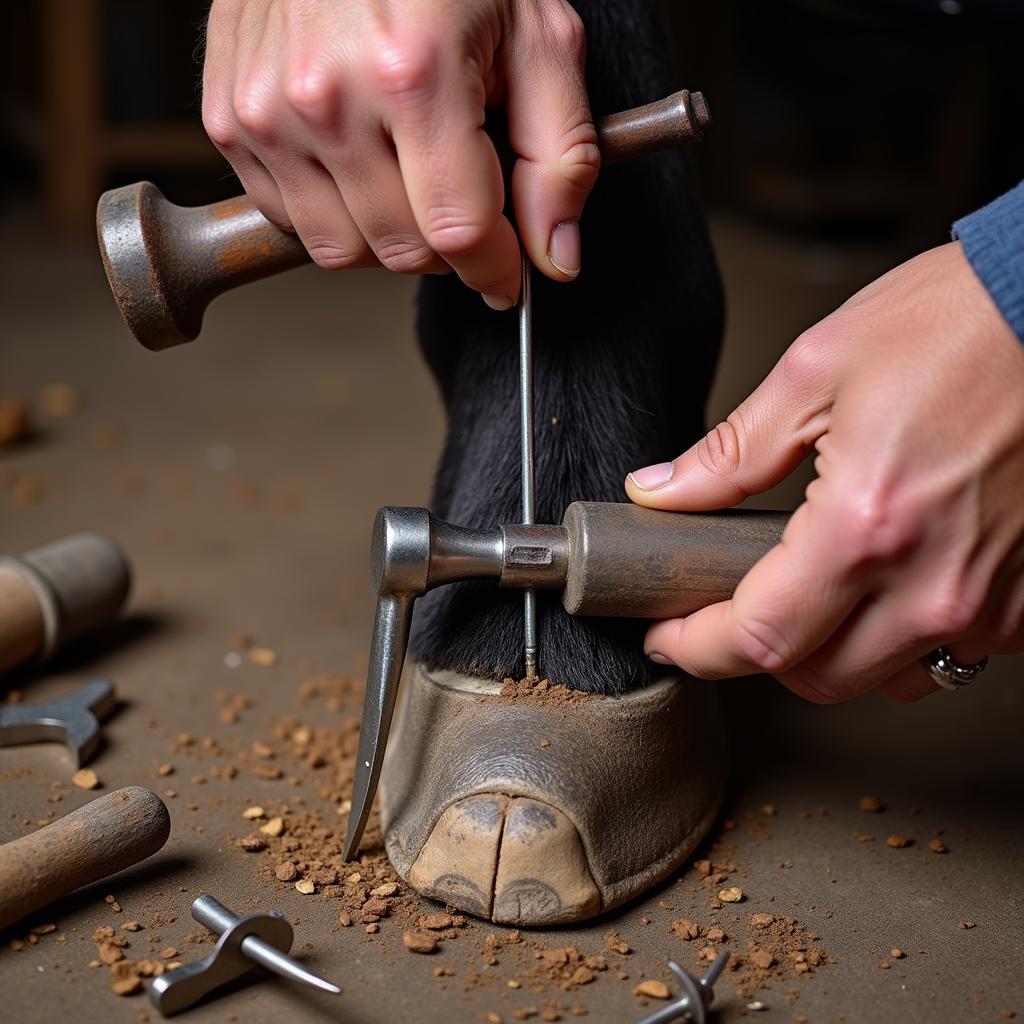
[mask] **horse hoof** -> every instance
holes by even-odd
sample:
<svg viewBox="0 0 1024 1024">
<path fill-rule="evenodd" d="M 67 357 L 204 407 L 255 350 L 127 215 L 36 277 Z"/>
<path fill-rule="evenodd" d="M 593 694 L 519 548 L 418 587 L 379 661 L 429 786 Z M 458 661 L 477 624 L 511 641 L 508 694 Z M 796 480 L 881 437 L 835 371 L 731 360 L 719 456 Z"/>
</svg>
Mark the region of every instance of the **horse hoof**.
<svg viewBox="0 0 1024 1024">
<path fill-rule="evenodd" d="M 430 672 L 415 664 L 406 679 L 381 783 L 381 815 L 388 855 L 397 872 L 417 891 L 475 916 L 510 925 L 555 925 L 585 919 L 624 903 L 665 878 L 683 862 L 706 833 L 716 813 L 725 781 L 724 738 L 714 694 L 706 683 L 670 677 L 617 698 L 592 696 L 550 687 L 505 686 L 450 672 Z"/>
</svg>

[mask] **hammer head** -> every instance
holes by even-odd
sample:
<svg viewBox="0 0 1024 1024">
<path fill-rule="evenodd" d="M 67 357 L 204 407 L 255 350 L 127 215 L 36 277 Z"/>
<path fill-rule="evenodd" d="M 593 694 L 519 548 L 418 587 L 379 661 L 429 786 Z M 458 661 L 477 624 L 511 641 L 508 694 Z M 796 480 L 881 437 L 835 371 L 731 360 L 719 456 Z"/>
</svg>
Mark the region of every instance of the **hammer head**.
<svg viewBox="0 0 1024 1024">
<path fill-rule="evenodd" d="M 135 337 L 148 349 L 161 350 L 196 338 L 201 328 L 204 304 L 197 307 L 191 296 L 195 277 L 194 268 L 189 266 L 191 252 L 182 250 L 169 212 L 179 209 L 168 202 L 159 189 L 147 180 L 105 192 L 101 197 L 97 209 L 97 233 L 105 271 L 119 310 Z"/>
<path fill-rule="evenodd" d="M 229 289 L 310 261 L 300 238 L 268 222 L 245 194 L 201 207 L 182 207 L 169 202 L 152 182 L 140 182 L 104 193 L 97 207 L 97 231 L 105 270 L 120 312 L 136 338 L 148 349 L 161 350 L 195 339 L 200 332 L 205 308 L 214 297 Z"/>
</svg>

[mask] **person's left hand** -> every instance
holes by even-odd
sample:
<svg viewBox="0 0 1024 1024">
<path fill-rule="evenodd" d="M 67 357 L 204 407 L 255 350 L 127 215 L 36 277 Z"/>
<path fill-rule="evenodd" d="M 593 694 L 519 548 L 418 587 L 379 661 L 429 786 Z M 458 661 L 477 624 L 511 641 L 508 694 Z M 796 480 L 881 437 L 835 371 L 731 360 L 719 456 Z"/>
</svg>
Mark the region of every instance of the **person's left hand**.
<svg viewBox="0 0 1024 1024">
<path fill-rule="evenodd" d="M 919 659 L 942 644 L 964 665 L 991 653 L 1024 650 L 1024 347 L 1008 326 L 955 242 L 920 255 L 877 280 L 797 339 L 759 388 L 724 422 L 673 462 L 638 470 L 627 479 L 628 494 L 638 504 L 664 509 L 697 511 L 728 507 L 779 482 L 814 451 L 817 475 L 777 545 L 743 578 L 731 600 L 650 627 L 644 648 L 655 662 L 676 664 L 695 676 L 713 679 L 768 671 L 799 695 L 818 703 L 835 703 L 878 687 L 896 700 L 915 700 L 937 689 Z"/>
</svg>

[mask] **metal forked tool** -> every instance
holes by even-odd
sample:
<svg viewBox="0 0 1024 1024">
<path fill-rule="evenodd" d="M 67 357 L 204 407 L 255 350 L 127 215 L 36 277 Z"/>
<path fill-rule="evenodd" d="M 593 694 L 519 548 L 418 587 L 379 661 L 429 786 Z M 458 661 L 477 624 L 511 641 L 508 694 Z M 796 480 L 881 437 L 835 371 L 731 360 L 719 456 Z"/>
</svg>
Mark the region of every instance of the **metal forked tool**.
<svg viewBox="0 0 1024 1024">
<path fill-rule="evenodd" d="M 114 686 L 109 680 L 95 679 L 83 684 L 76 690 L 56 700 L 37 704 L 13 704 L 0 707 L 0 747 L 49 740 L 56 740 L 65 743 L 77 769 L 87 763 L 98 748 L 100 737 L 100 720 L 111 713 L 116 702 Z"/>
<path fill-rule="evenodd" d="M 692 975 L 674 961 L 669 961 L 669 966 L 681 983 L 682 993 L 668 1005 L 643 1018 L 636 1024 L 669 1024 L 669 1022 L 685 1021 L 691 1024 L 705 1024 L 708 1012 L 714 998 L 713 985 L 729 961 L 729 951 L 723 951 L 708 969 L 704 976 L 698 979 Z"/>
<path fill-rule="evenodd" d="M 259 965 L 287 979 L 299 981 L 325 992 L 339 995 L 341 988 L 308 970 L 288 955 L 293 939 L 292 925 L 278 912 L 239 917 L 210 896 L 202 895 L 193 902 L 191 912 L 194 919 L 221 936 L 213 952 L 203 960 L 177 968 L 155 978 L 150 988 L 150 1000 L 165 1017 L 177 1013 L 193 1005 L 215 989 L 239 977 Z"/>
</svg>

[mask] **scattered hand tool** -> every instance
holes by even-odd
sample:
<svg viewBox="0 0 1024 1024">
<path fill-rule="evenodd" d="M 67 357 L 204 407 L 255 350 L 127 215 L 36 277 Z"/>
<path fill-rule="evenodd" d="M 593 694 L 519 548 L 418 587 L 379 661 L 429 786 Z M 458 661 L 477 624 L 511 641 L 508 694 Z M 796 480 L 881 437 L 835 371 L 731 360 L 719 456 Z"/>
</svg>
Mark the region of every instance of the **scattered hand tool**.
<svg viewBox="0 0 1024 1024">
<path fill-rule="evenodd" d="M 0 706 L 0 747 L 50 740 L 62 741 L 67 747 L 77 770 L 91 759 L 99 745 L 100 735 L 100 720 L 111 712 L 116 702 L 114 686 L 109 680 L 94 679 L 82 684 L 78 689 L 55 700 L 36 704 L 12 704 Z"/>
<path fill-rule="evenodd" d="M 668 1024 L 673 1021 L 685 1021 L 691 1024 L 705 1024 L 708 1010 L 714 999 L 713 985 L 729 961 L 729 951 L 723 951 L 708 969 L 704 976 L 698 979 L 674 962 L 669 960 L 669 967 L 681 982 L 682 990 L 680 997 L 668 1005 L 643 1018 L 636 1024 Z"/>
<path fill-rule="evenodd" d="M 288 955 L 293 939 L 292 925 L 278 912 L 239 917 L 210 896 L 202 895 L 192 903 L 192 917 L 220 937 L 215 950 L 204 959 L 166 972 L 153 980 L 149 992 L 152 1003 L 166 1017 L 192 1006 L 215 989 L 239 977 L 260 965 L 283 977 L 302 982 L 325 992 L 340 994 L 339 987 L 311 972 Z"/>
<path fill-rule="evenodd" d="M 112 541 L 95 534 L 82 533 L 67 537 L 17 557 L 0 557 L 0 672 L 33 659 L 48 659 L 69 642 L 110 621 L 124 604 L 130 589 L 130 568 L 124 555 Z"/>
<path fill-rule="evenodd" d="M 219 293 L 303 265 L 311 259 L 299 238 L 269 223 L 245 195 L 202 207 L 186 208 L 169 203 L 154 184 L 142 182 L 105 192 L 97 207 L 97 230 L 105 269 L 117 306 L 136 339 L 149 349 L 160 350 L 197 338 L 206 307 Z M 683 90 L 659 101 L 600 119 L 596 124 L 603 165 L 700 139 L 711 118 L 702 93 Z"/>
<path fill-rule="evenodd" d="M 500 587 L 559 590 L 566 611 L 574 615 L 660 619 L 685 616 L 706 605 L 728 599 L 743 576 L 779 540 L 788 519 L 787 513 L 743 511 L 697 514 L 657 511 L 630 504 L 574 502 L 568 507 L 562 525 L 503 525 L 487 531 L 448 524 L 421 508 L 382 508 L 376 516 L 371 549 L 371 578 L 378 600 L 373 632 L 351 810 L 344 854 L 347 860 L 355 853 L 368 817 L 382 764 L 404 660 L 414 599 L 437 586 L 470 579 L 494 579 Z"/>
<path fill-rule="evenodd" d="M 128 787 L 100 797 L 37 831 L 0 846 L 0 930 L 80 887 L 110 876 L 145 859 L 162 848 L 169 834 L 170 820 L 166 807 L 158 796 L 142 787 Z"/>
</svg>

